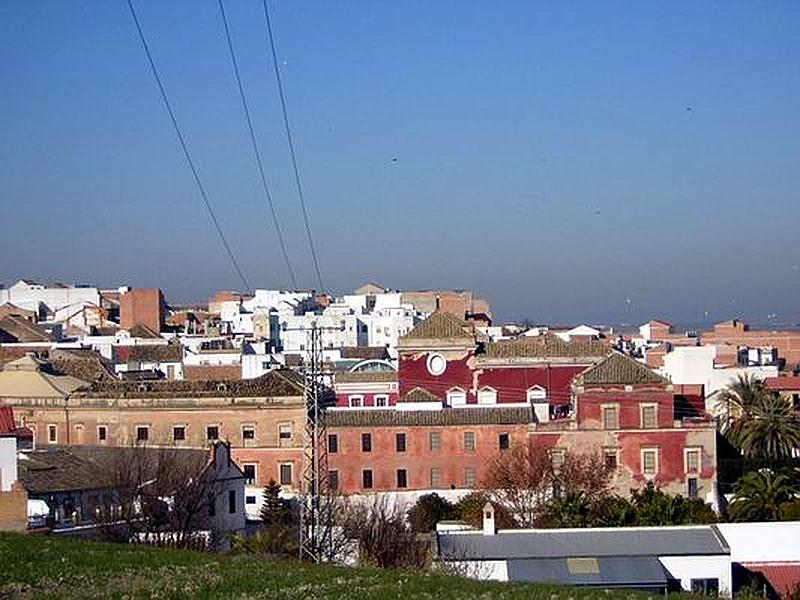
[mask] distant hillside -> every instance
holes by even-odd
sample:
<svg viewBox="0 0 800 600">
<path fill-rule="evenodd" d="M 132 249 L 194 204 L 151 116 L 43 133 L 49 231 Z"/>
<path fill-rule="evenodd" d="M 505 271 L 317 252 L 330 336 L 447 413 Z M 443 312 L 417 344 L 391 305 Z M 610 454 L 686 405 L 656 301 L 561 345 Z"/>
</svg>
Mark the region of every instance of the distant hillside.
<svg viewBox="0 0 800 600">
<path fill-rule="evenodd" d="M 453 577 L 373 569 L 352 569 L 313 565 L 290 561 L 270 562 L 254 556 L 226 556 L 194 552 L 97 543 L 30 535 L 0 534 L 0 598 L 189 598 L 348 599 L 464 599 L 468 598 L 495 599 L 557 600 L 599 598 L 613 600 L 646 598 L 646 595 L 629 592 L 584 591 L 554 586 L 476 582 Z"/>
</svg>

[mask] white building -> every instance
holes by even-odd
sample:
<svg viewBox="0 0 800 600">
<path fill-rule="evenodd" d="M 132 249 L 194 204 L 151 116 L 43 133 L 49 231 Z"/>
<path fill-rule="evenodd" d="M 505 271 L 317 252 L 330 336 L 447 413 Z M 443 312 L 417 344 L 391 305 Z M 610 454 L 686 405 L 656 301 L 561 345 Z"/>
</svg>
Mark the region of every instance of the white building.
<svg viewBox="0 0 800 600">
<path fill-rule="evenodd" d="M 728 595 L 732 589 L 732 569 L 729 550 L 721 537 L 712 526 L 497 530 L 492 504 L 484 506 L 483 529 L 478 530 L 458 525 L 438 524 L 436 534 L 437 561 L 448 569 L 474 578 L 507 581 L 554 583 L 593 588 L 634 588 L 659 593 L 682 590 L 723 595 Z"/>
<path fill-rule="evenodd" d="M 52 321 L 55 313 L 73 307 L 77 309 L 86 304 L 99 306 L 101 302 L 99 290 L 95 287 L 66 285 L 60 284 L 45 285 L 35 281 L 22 279 L 8 288 L 0 288 L 0 305 L 11 303 L 21 308 L 34 311 L 40 321 Z"/>
<path fill-rule="evenodd" d="M 718 410 L 716 398 L 718 393 L 734 382 L 741 376 L 753 377 L 760 380 L 770 377 L 776 377 L 778 373 L 777 366 L 715 367 L 716 348 L 713 344 L 703 346 L 682 346 L 676 347 L 664 356 L 664 367 L 658 369 L 660 373 L 670 379 L 673 384 L 680 385 L 703 385 L 706 399 L 706 410 L 712 414 L 717 414 Z"/>
</svg>

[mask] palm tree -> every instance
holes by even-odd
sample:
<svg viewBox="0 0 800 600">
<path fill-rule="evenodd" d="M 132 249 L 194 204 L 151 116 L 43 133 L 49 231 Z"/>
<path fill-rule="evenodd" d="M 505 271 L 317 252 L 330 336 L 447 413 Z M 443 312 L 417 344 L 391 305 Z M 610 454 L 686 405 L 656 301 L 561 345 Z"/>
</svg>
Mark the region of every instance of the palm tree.
<svg viewBox="0 0 800 600">
<path fill-rule="evenodd" d="M 723 426 L 723 433 L 746 457 L 773 459 L 791 458 L 796 448 L 800 448 L 800 418 L 786 401 L 765 389 L 761 382 L 752 377 L 740 375 L 735 382 L 728 386 L 722 393 L 719 404 L 726 413 L 727 419 Z"/>
<path fill-rule="evenodd" d="M 769 469 L 763 469 L 758 471 L 751 471 L 741 477 L 734 486 L 734 496 L 729 510 L 732 520 L 739 521 L 779 520 L 785 503 L 792 501 L 798 492 L 797 482 L 791 473 L 785 472 L 776 472 Z"/>
</svg>

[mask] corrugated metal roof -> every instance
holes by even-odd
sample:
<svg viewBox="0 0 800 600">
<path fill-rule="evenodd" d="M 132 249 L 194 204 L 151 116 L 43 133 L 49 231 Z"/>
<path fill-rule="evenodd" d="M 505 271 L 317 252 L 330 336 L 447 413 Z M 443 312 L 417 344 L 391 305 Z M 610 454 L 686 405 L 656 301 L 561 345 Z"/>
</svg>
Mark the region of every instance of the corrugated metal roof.
<svg viewBox="0 0 800 600">
<path fill-rule="evenodd" d="M 664 569 L 656 556 L 611 557 L 571 559 L 559 558 L 529 559 L 510 559 L 507 564 L 509 581 L 552 583 L 580 586 L 617 587 L 662 587 L 667 585 L 667 577 Z"/>
<path fill-rule="evenodd" d="M 777 562 L 773 563 L 742 563 L 742 566 L 752 573 L 760 574 L 766 580 L 776 593 L 782 596 L 788 595 L 795 587 L 800 586 L 800 562 Z"/>
<path fill-rule="evenodd" d="M 450 558 L 464 560 L 468 557 L 479 557 L 486 560 L 499 559 L 628 556 L 712 555 L 730 554 L 710 526 L 659 528 L 633 528 L 566 530 L 501 531 L 494 535 L 484 535 L 480 532 L 465 534 L 444 534 L 439 537 L 440 553 L 443 559 Z"/>
</svg>

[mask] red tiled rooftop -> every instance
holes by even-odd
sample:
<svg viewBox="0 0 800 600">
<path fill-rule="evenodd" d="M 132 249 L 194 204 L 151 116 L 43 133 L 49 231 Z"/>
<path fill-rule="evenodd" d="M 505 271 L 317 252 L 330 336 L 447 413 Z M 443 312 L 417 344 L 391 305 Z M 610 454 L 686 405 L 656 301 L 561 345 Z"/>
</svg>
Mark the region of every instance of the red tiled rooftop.
<svg viewBox="0 0 800 600">
<path fill-rule="evenodd" d="M 766 389 L 773 391 L 800 391 L 800 376 L 788 376 L 784 377 L 770 377 L 765 379 L 764 382 Z"/>
<path fill-rule="evenodd" d="M 762 575 L 769 583 L 773 590 L 782 597 L 788 596 L 790 592 L 800 585 L 800 562 L 774 562 L 770 563 L 744 563 L 742 564 L 748 571 Z"/>
</svg>

